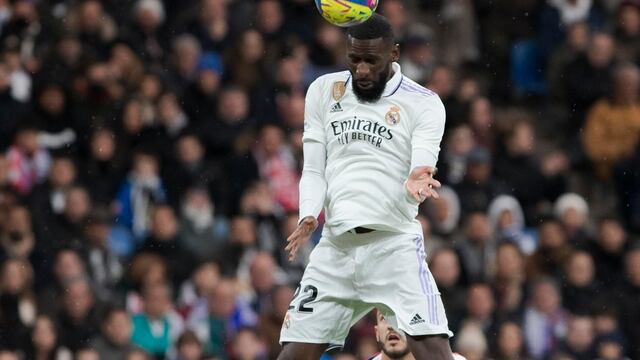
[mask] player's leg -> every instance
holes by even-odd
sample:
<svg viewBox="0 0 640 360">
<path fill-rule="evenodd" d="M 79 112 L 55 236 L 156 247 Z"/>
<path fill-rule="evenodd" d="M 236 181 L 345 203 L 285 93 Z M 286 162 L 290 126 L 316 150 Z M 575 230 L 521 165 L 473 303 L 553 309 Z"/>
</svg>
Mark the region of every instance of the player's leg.
<svg viewBox="0 0 640 360">
<path fill-rule="evenodd" d="M 288 343 L 284 345 L 282 350 L 278 357 L 278 360 L 318 360 L 327 348 L 328 348 L 329 344 L 322 344 L 300 343 Z"/>
<path fill-rule="evenodd" d="M 364 301 L 376 304 L 391 326 L 404 332 L 408 337 L 408 343 L 416 359 L 453 359 L 448 339 L 452 334 L 448 327 L 448 323 L 440 294 L 426 264 L 423 240 L 420 236 L 415 235 L 383 233 L 378 241 L 364 249 L 369 259 L 361 264 L 362 270 L 356 274 L 365 279 L 360 282 L 368 284 L 363 287 Z"/>
<path fill-rule="evenodd" d="M 422 336 L 407 336 L 408 343 L 412 353 L 416 359 L 443 360 L 449 360 L 453 359 L 451 350 L 449 340 L 447 335 L 424 335 Z"/>
<path fill-rule="evenodd" d="M 356 293 L 353 287 L 353 272 L 354 266 L 350 256 L 327 239 L 323 238 L 313 251 L 308 265 L 299 286 L 295 292 L 282 326 L 280 341 L 284 346 L 279 359 L 310 359 L 317 360 L 327 347 L 342 346 L 347 335 L 354 315 L 353 299 L 356 299 Z"/>
</svg>

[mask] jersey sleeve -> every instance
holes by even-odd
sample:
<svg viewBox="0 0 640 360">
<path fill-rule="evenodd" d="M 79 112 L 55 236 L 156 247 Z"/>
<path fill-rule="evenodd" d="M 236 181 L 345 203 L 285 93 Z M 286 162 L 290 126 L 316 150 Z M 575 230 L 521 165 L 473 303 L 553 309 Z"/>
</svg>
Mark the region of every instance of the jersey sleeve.
<svg viewBox="0 0 640 360">
<path fill-rule="evenodd" d="M 304 122 L 303 142 L 315 141 L 324 144 L 326 143 L 325 129 L 323 122 L 321 109 L 322 99 L 322 85 L 320 81 L 316 79 L 309 87 L 305 99 Z"/>
<path fill-rule="evenodd" d="M 410 171 L 419 166 L 428 166 L 435 167 L 440 150 L 440 145 L 444 131 L 446 115 L 444 106 L 441 100 L 436 95 L 424 103 L 426 104 L 418 111 L 415 121 L 415 125 L 411 142 L 412 148 Z"/>
<path fill-rule="evenodd" d="M 326 163 L 326 150 L 325 145 L 317 142 L 308 142 L 303 144 L 304 164 L 301 179 L 299 185 L 299 191 L 300 195 L 299 202 L 299 219 L 301 220 L 308 216 L 317 218 L 321 211 L 325 200 L 327 184 L 324 176 Z"/>
</svg>

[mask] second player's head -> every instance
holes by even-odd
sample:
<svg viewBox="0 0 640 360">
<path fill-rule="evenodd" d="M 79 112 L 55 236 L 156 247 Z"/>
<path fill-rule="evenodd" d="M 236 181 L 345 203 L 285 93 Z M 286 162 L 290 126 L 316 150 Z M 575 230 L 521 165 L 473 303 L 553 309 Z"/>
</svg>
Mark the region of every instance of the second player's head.
<svg viewBox="0 0 640 360">
<path fill-rule="evenodd" d="M 349 28 L 347 40 L 347 64 L 352 75 L 353 91 L 360 101 L 375 102 L 381 97 L 387 81 L 390 77 L 392 68 L 391 64 L 399 59 L 399 47 L 394 41 L 393 30 L 387 19 L 380 15 L 374 13 L 366 22 Z"/>
<path fill-rule="evenodd" d="M 377 324 L 375 328 L 376 338 L 382 353 L 391 359 L 402 359 L 410 353 L 410 350 L 405 336 L 397 332 L 386 320 L 384 316 L 380 311 L 376 311 Z"/>
</svg>

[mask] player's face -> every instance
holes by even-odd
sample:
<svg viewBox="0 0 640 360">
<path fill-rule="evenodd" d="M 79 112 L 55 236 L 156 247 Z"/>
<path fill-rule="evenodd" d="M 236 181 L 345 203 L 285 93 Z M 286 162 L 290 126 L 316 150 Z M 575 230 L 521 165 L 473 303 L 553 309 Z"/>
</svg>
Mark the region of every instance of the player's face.
<svg viewBox="0 0 640 360">
<path fill-rule="evenodd" d="M 406 337 L 396 332 L 386 321 L 384 317 L 381 313 L 377 314 L 376 336 L 379 346 L 384 354 L 385 354 L 392 359 L 401 359 L 410 352 L 407 342 Z"/>
<path fill-rule="evenodd" d="M 359 100 L 367 102 L 375 102 L 380 98 L 383 92 L 387 81 L 391 75 L 391 63 L 399 58 L 399 51 L 397 46 L 381 38 L 366 40 L 356 39 L 352 37 L 348 37 L 347 44 L 347 64 L 351 72 L 354 92 Z"/>
</svg>

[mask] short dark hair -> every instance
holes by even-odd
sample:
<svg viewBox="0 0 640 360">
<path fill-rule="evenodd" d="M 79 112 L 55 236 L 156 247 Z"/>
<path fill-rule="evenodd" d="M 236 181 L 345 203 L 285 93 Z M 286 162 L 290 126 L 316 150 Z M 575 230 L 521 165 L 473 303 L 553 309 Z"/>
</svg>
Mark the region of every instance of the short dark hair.
<svg viewBox="0 0 640 360">
<path fill-rule="evenodd" d="M 348 28 L 347 33 L 350 37 L 360 40 L 368 40 L 382 38 L 384 41 L 393 42 L 394 38 L 393 28 L 385 17 L 376 13 L 374 13 L 368 20 L 360 24 Z"/>
</svg>

